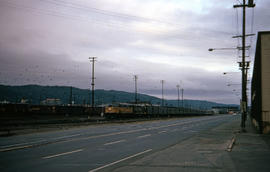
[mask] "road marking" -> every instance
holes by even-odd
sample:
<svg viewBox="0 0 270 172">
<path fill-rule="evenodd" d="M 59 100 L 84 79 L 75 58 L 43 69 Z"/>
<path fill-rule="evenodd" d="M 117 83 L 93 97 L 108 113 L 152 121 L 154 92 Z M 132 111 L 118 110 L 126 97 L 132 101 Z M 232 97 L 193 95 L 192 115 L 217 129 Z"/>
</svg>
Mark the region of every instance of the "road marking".
<svg viewBox="0 0 270 172">
<path fill-rule="evenodd" d="M 125 158 L 119 160 L 103 166 L 97 168 L 89 171 L 90 172 L 96 172 L 97 171 L 105 168 L 116 164 L 121 162 L 135 157 L 151 151 L 152 151 L 152 149 L 148 149 L 148 150 L 135 154 Z"/>
<path fill-rule="evenodd" d="M 73 137 L 81 135 L 82 134 L 76 134 L 72 135 L 64 136 L 60 137 L 52 138 L 49 140 L 45 140 L 45 139 L 37 141 L 23 143 L 19 143 L 11 145 L 1 146 L 0 148 L 0 152 L 4 152 L 9 151 L 20 149 L 28 148 L 39 145 L 40 144 L 36 144 L 36 143 L 40 143 L 48 141 L 48 142 L 53 140 L 67 138 Z"/>
<path fill-rule="evenodd" d="M 0 149 L 0 152 L 4 152 L 14 150 L 27 148 L 35 146 L 33 145 L 23 145 L 25 146 L 20 146 L 12 147 L 8 148 Z"/>
<path fill-rule="evenodd" d="M 105 145 L 105 146 L 119 143 L 127 141 L 125 140 L 118 140 L 120 141 L 116 141 L 103 144 Z"/>
<path fill-rule="evenodd" d="M 213 120 L 220 117 L 219 116 L 217 117 L 201 119 L 192 120 L 192 121 L 189 120 L 185 122 L 179 122 L 172 124 L 157 127 L 145 128 L 135 130 L 125 131 L 124 131 L 113 133 L 99 135 L 86 137 L 80 138 L 74 138 L 67 140 L 61 140 L 57 141 L 58 143 L 61 142 L 61 143 L 75 141 L 81 140 L 85 140 L 89 139 L 105 137 L 117 135 L 124 134 L 128 134 L 143 131 L 159 129 L 163 128 L 167 128 L 173 126 L 182 125 L 190 123 L 198 122 L 198 121 L 200 122 L 209 120 Z M 27 148 L 37 146 L 39 146 L 34 144 L 32 145 L 19 146 L 15 147 L 6 149 L 1 149 L 0 147 L 0 152 L 2 152 L 14 150 Z M 80 134 L 75 134 L 75 135 L 59 137 L 61 138 L 65 137 L 65 138 L 69 137 L 73 137 Z M 52 143 L 56 143 L 54 142 L 50 142 L 50 144 Z M 28 144 L 30 143 L 26 143 L 24 144 Z M 55 137 L 54 139 L 56 139 Z"/>
<path fill-rule="evenodd" d="M 124 131 L 113 133 L 99 135 L 86 137 L 84 138 L 77 138 L 64 141 L 61 142 L 67 142 L 79 140 L 85 140 L 89 139 L 105 137 L 117 135 L 124 134 L 128 134 L 142 131 L 153 130 L 158 129 L 165 128 L 173 126 L 181 125 L 190 123 L 194 122 L 198 122 L 196 121 L 198 120 L 194 121 L 181 122 L 168 125 L 156 127 L 146 128 L 138 129 L 136 130 Z M 203 119 L 206 120 L 210 120 L 208 119 Z M 204 120 L 199 120 L 202 121 Z"/>
<path fill-rule="evenodd" d="M 145 135 L 139 136 L 136 138 L 143 138 L 151 136 L 151 134 L 147 134 Z"/>
<path fill-rule="evenodd" d="M 24 145 L 36 143 L 47 141 L 48 140 L 40 140 L 38 141 L 28 142 L 24 143 L 20 143 L 11 145 L 1 146 L 0 149 L 7 148 L 11 147 Z"/>
<path fill-rule="evenodd" d="M 168 132 L 165 130 L 163 131 L 158 132 L 158 134 L 164 133 Z"/>
<path fill-rule="evenodd" d="M 193 130 L 188 130 L 188 132 L 195 133 L 193 132 L 198 132 Z"/>
<path fill-rule="evenodd" d="M 81 135 L 82 134 L 73 134 L 75 135 L 71 135 L 59 137 L 53 138 L 54 139 L 60 139 L 73 137 Z"/>
<path fill-rule="evenodd" d="M 60 156 L 74 153 L 83 151 L 83 149 L 79 149 L 77 150 L 76 150 L 68 152 L 58 154 L 54 155 L 46 156 L 47 157 L 42 157 L 42 159 L 47 159 L 56 157 Z"/>
</svg>

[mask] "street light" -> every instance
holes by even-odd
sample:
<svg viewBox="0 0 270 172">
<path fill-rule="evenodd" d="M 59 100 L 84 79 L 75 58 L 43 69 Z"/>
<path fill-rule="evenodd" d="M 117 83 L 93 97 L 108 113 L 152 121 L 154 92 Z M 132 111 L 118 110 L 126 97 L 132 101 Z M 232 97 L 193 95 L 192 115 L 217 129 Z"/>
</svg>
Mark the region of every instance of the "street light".
<svg viewBox="0 0 270 172">
<path fill-rule="evenodd" d="M 234 50 L 238 48 L 209 48 L 208 51 L 219 50 Z"/>
<path fill-rule="evenodd" d="M 223 75 L 235 73 L 239 73 L 240 75 L 240 72 L 223 72 Z"/>
<path fill-rule="evenodd" d="M 231 48 L 209 48 L 208 51 L 219 50 L 240 50 L 244 49 L 241 47 L 233 47 Z M 246 50 L 250 48 L 252 46 L 246 46 L 245 48 Z"/>
<path fill-rule="evenodd" d="M 239 84 L 227 84 L 227 86 L 237 85 L 241 85 L 241 83 L 237 83 Z"/>
<path fill-rule="evenodd" d="M 242 97 L 240 101 L 240 105 L 242 113 L 241 121 L 241 125 L 242 131 L 245 131 L 245 124 L 247 112 L 247 91 L 246 93 L 247 87 L 246 89 L 247 81 L 247 75 L 248 67 L 244 67 L 246 66 L 245 55 L 245 50 L 247 50 L 251 47 L 249 46 L 245 46 L 245 34 L 244 30 L 246 29 L 243 29 L 243 36 L 242 41 L 243 39 L 242 46 L 243 47 L 229 48 L 209 48 L 208 51 L 219 50 L 236 50 L 241 51 L 242 49 L 242 62 L 240 66 L 242 71 L 241 70 L 242 74 Z M 243 12 L 243 16 L 245 16 L 244 10 Z M 244 24 L 243 23 L 243 28 L 245 28 Z M 245 0 L 244 3 L 245 5 Z"/>
</svg>

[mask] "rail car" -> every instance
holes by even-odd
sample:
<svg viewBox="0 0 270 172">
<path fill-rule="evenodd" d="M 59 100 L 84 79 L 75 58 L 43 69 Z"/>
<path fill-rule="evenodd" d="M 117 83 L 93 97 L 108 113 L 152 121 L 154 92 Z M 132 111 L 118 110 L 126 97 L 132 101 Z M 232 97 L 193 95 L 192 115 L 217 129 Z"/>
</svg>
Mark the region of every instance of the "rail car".
<svg viewBox="0 0 270 172">
<path fill-rule="evenodd" d="M 78 106 L 44 105 L 39 105 L 17 104 L 0 104 L 0 115 L 3 114 L 9 115 L 16 114 L 23 115 L 21 114 L 29 115 L 27 114 L 34 115 L 65 115 L 63 116 L 69 115 L 76 116 L 80 115 L 95 116 L 103 116 L 109 119 L 114 118 L 137 118 L 144 117 L 148 118 L 155 117 L 162 117 L 179 116 L 196 115 L 200 115 L 209 114 L 209 112 L 192 109 L 179 108 L 175 107 L 171 107 L 148 105 L 123 105 L 117 106 L 95 107 L 94 108 L 87 106 Z"/>
<path fill-rule="evenodd" d="M 109 107 L 104 107 L 104 113 L 105 117 L 110 118 L 128 118 L 147 117 L 166 117 L 175 116 L 185 116 L 193 114 L 200 115 L 208 114 L 205 112 L 207 111 L 193 110 L 188 109 L 173 107 L 151 106 L 128 106 L 124 107 L 118 106 L 107 106 Z"/>
</svg>

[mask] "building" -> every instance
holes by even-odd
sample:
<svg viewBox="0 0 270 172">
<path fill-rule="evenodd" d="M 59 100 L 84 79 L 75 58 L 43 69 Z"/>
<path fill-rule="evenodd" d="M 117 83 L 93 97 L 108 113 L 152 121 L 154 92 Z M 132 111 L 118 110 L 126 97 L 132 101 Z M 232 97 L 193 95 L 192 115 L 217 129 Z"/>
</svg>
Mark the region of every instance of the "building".
<svg viewBox="0 0 270 172">
<path fill-rule="evenodd" d="M 262 133 L 269 133 L 270 131 L 270 31 L 266 31 L 268 32 L 260 32 L 258 33 L 256 49 L 255 56 L 253 72 L 251 90 L 251 119 L 255 127 Z"/>
<path fill-rule="evenodd" d="M 237 106 L 216 106 L 212 107 L 212 112 L 215 114 L 234 114 L 239 112 L 239 107 Z"/>
<path fill-rule="evenodd" d="M 44 105 L 61 105 L 61 100 L 56 98 L 47 98 L 47 99 L 42 101 L 41 104 Z"/>
</svg>

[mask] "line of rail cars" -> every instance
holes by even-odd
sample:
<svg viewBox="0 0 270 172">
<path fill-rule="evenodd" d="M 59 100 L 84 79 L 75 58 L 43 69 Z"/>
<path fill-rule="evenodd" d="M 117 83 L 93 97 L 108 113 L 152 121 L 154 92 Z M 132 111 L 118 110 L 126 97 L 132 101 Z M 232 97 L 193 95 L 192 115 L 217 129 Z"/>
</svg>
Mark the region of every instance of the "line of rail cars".
<svg viewBox="0 0 270 172">
<path fill-rule="evenodd" d="M 18 104 L 0 104 L 0 115 L 24 115 L 33 114 L 33 115 L 37 114 L 44 115 L 70 115 L 74 116 L 78 115 L 97 116 L 103 116 L 109 119 L 116 118 L 126 118 L 149 117 L 157 117 L 174 116 L 195 115 L 199 115 L 210 114 L 205 111 L 203 111 L 192 109 L 179 108 L 173 107 L 169 107 L 142 105 L 110 106 L 102 107 L 96 107 L 92 108 L 88 106 L 72 106 L 50 105 L 40 105 Z"/>
<path fill-rule="evenodd" d="M 80 115 L 95 115 L 95 116 L 99 115 L 103 112 L 103 108 L 101 107 L 95 107 L 95 108 L 84 106 L 73 106 L 53 105 L 38 105 L 20 104 L 0 104 L 0 115 L 22 115 L 33 114 L 52 115 L 75 115 L 73 116 Z"/>
<path fill-rule="evenodd" d="M 110 118 L 118 118 L 145 117 L 153 117 L 172 116 L 181 116 L 193 114 L 199 115 L 203 115 L 210 114 L 206 111 L 197 110 L 193 109 L 189 109 L 173 107 L 152 106 L 123 106 L 125 107 L 117 106 L 110 106 L 108 107 L 104 107 L 104 113 L 105 117 Z"/>
</svg>

